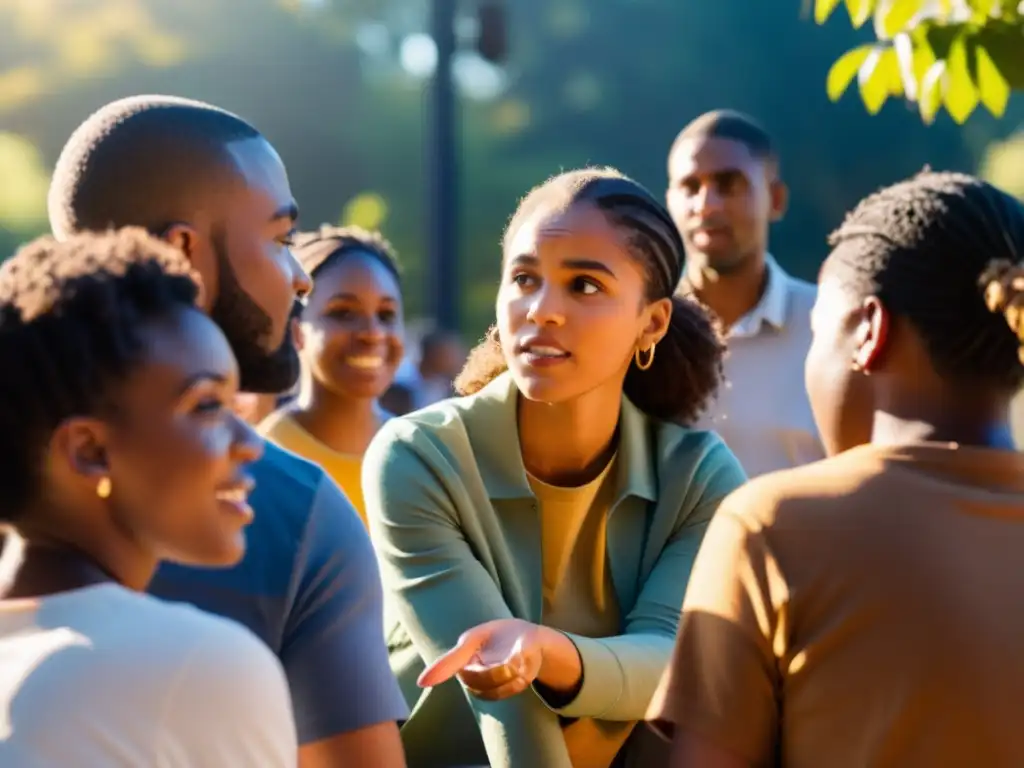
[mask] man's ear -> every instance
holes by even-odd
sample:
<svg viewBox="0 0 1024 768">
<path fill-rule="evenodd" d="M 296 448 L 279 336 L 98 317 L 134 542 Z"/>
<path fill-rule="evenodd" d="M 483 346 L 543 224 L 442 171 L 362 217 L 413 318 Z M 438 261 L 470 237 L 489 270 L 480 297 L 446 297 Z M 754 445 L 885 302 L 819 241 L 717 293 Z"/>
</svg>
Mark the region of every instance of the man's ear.
<svg viewBox="0 0 1024 768">
<path fill-rule="evenodd" d="M 789 199 L 789 190 L 787 185 L 780 178 L 776 177 L 771 181 L 769 186 L 770 200 L 770 221 L 774 223 L 780 221 L 784 216 L 788 209 Z"/>
<path fill-rule="evenodd" d="M 888 310 L 877 297 L 871 296 L 865 299 L 861 309 L 861 319 L 856 330 L 856 341 L 857 345 L 854 361 L 858 368 L 869 375 L 878 368 L 882 360 L 888 336 L 891 319 Z"/>
<path fill-rule="evenodd" d="M 214 305 L 219 290 L 218 281 L 219 273 L 216 250 L 208 237 L 204 236 L 194 226 L 184 223 L 174 223 L 163 232 L 162 239 L 183 252 L 202 279 L 202 294 L 200 298 L 200 307 L 208 313 Z"/>
</svg>

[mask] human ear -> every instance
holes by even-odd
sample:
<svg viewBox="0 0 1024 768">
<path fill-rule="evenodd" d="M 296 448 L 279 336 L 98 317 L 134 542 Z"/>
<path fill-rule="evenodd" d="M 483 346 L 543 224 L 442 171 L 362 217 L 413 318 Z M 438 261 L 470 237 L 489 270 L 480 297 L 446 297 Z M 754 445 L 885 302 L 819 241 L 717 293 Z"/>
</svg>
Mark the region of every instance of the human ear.
<svg viewBox="0 0 1024 768">
<path fill-rule="evenodd" d="M 72 417 L 61 423 L 54 432 L 49 445 L 49 452 L 51 459 L 61 464 L 73 475 L 88 483 L 96 484 L 104 478 L 109 477 L 110 469 L 108 458 L 109 429 L 105 423 L 98 419 L 90 417 Z"/>
<path fill-rule="evenodd" d="M 638 342 L 638 346 L 642 349 L 648 349 L 652 344 L 656 344 L 663 339 L 668 330 L 672 313 L 672 300 L 668 298 L 663 298 L 655 301 L 645 307 L 644 312 L 646 316 Z"/>
<path fill-rule="evenodd" d="M 770 206 L 770 221 L 774 223 L 780 221 L 784 216 L 788 209 L 789 199 L 789 193 L 788 186 L 780 178 L 774 178 L 769 182 Z"/>
<path fill-rule="evenodd" d="M 162 239 L 182 251 L 200 276 L 203 286 L 200 299 L 200 306 L 203 311 L 209 313 L 213 306 L 218 292 L 218 279 L 219 273 L 216 251 L 209 239 L 188 223 L 174 223 L 163 232 Z"/>
<path fill-rule="evenodd" d="M 857 368 L 869 374 L 878 367 L 887 341 L 891 320 L 891 316 L 887 309 L 877 297 L 872 296 L 865 298 L 860 310 L 860 319 L 855 332 L 856 349 L 854 356 L 854 363 Z"/>
</svg>

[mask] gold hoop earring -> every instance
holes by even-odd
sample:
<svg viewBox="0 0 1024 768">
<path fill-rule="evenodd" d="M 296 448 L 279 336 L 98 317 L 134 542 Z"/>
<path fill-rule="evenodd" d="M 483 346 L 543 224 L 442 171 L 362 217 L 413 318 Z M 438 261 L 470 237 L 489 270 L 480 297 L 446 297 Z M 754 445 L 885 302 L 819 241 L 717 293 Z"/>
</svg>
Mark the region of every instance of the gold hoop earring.
<svg viewBox="0 0 1024 768">
<path fill-rule="evenodd" d="M 103 477 L 98 482 L 96 488 L 96 493 L 99 498 L 106 499 L 110 497 L 112 490 L 112 483 L 109 477 Z"/>
<path fill-rule="evenodd" d="M 639 370 L 644 371 L 648 370 L 652 365 L 654 361 L 656 344 L 653 342 L 647 351 L 647 357 L 646 362 L 642 360 L 640 347 L 637 347 L 634 354 L 635 365 Z"/>
</svg>

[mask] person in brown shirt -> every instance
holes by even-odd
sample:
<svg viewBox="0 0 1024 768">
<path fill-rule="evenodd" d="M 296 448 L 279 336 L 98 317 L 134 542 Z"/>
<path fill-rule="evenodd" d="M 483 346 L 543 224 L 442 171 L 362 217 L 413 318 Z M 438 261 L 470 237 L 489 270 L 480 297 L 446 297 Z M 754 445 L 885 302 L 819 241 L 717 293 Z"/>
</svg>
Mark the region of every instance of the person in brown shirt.
<svg viewBox="0 0 1024 768">
<path fill-rule="evenodd" d="M 918 766 L 1024 766 L 1024 567 L 1024 459 L 1014 451 L 1008 419 L 1009 402 L 1024 380 L 1018 331 L 1024 233 L 1024 208 L 1013 198 L 968 175 L 926 171 L 864 199 L 832 237 L 833 250 L 822 269 L 805 374 L 812 407 L 830 459 L 756 479 L 727 497 L 711 522 L 689 582 L 674 657 L 648 712 L 654 727 L 673 740 L 672 768 L 776 765 L 791 768 L 876 768 Z"/>
</svg>

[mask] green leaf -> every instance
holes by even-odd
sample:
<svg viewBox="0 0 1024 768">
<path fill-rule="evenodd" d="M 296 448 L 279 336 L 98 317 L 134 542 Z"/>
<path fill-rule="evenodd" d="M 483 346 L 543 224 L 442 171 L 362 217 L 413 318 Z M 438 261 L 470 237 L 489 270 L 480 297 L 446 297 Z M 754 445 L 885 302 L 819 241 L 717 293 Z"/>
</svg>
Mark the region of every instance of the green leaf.
<svg viewBox="0 0 1024 768">
<path fill-rule="evenodd" d="M 942 104 L 942 100 L 947 67 L 946 62 L 940 60 L 933 63 L 920 82 L 920 89 L 919 108 L 923 121 L 927 124 L 933 123 Z"/>
<path fill-rule="evenodd" d="M 848 51 L 832 65 L 827 75 L 826 88 L 828 98 L 834 102 L 839 100 L 865 61 L 875 48 L 876 46 L 865 44 Z"/>
<path fill-rule="evenodd" d="M 948 59 L 952 44 L 965 31 L 966 26 L 960 23 L 950 24 L 939 23 L 933 20 L 926 20 L 915 27 L 915 39 L 923 38 L 927 40 L 937 59 Z"/>
<path fill-rule="evenodd" d="M 993 11 L 1001 5 L 1000 0 L 968 0 L 968 4 L 972 11 L 973 21 L 983 22 L 991 16 Z"/>
<path fill-rule="evenodd" d="M 913 60 L 912 65 L 914 78 L 915 78 L 920 90 L 920 85 L 928 71 L 939 60 L 926 35 L 920 35 L 918 40 L 913 44 Z"/>
<path fill-rule="evenodd" d="M 1016 21 L 989 20 L 972 38 L 980 46 L 984 48 L 1000 73 L 1010 86 L 1011 91 L 1024 90 L 1024 25 L 1019 17 Z"/>
<path fill-rule="evenodd" d="M 899 90 L 909 101 L 916 101 L 918 97 L 920 77 L 917 72 L 917 53 L 910 35 L 904 32 L 897 35 L 892 42 L 892 46 L 896 61 L 896 76 L 899 82 Z"/>
<path fill-rule="evenodd" d="M 875 26 L 876 36 L 883 40 L 891 40 L 900 33 L 905 31 L 911 21 L 921 9 L 923 0 L 886 0 L 879 4 L 875 13 Z"/>
<path fill-rule="evenodd" d="M 852 26 L 856 29 L 860 28 L 871 16 L 875 6 L 878 0 L 845 0 L 845 4 L 851 21 Z"/>
<path fill-rule="evenodd" d="M 975 80 L 981 101 L 991 114 L 996 117 L 1003 117 L 1010 95 L 1010 86 L 985 48 L 977 44 L 973 48 L 975 68 Z"/>
<path fill-rule="evenodd" d="M 900 97 L 905 95 L 905 91 L 900 66 L 899 58 L 894 48 L 890 46 L 886 51 L 878 67 L 884 67 L 884 74 L 886 78 L 888 86 L 888 94 L 891 96 Z"/>
<path fill-rule="evenodd" d="M 889 62 L 896 66 L 895 53 L 891 48 L 875 47 L 868 55 L 858 71 L 858 84 L 862 100 L 869 114 L 874 115 L 879 112 L 890 94 L 890 76 L 891 70 Z"/>
<path fill-rule="evenodd" d="M 951 117 L 959 124 L 963 124 L 978 105 L 979 101 L 978 92 L 972 80 L 968 66 L 968 56 L 965 36 L 961 35 L 952 43 L 947 61 L 947 79 L 944 97 L 945 106 Z"/>
<path fill-rule="evenodd" d="M 816 23 L 820 25 L 825 23 L 829 17 L 834 11 L 842 0 L 815 0 L 814 5 L 814 18 Z"/>
</svg>

